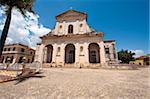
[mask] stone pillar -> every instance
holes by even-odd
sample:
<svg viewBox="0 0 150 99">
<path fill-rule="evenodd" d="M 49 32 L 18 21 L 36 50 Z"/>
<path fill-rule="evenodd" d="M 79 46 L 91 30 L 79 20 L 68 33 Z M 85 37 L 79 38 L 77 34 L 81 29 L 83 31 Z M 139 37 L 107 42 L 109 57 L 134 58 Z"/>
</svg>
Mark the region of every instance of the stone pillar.
<svg viewBox="0 0 150 99">
<path fill-rule="evenodd" d="M 47 51 L 47 47 L 44 47 L 43 50 L 43 63 L 47 63 L 47 56 L 48 52 Z"/>
<path fill-rule="evenodd" d="M 18 54 L 16 56 L 16 61 L 14 62 L 18 63 L 20 58 Z"/>
<path fill-rule="evenodd" d="M 100 43 L 100 61 L 103 67 L 104 65 L 105 67 L 106 63 L 105 50 L 104 46 L 104 42 L 102 40 Z"/>
<path fill-rule="evenodd" d="M 15 56 L 13 59 L 12 64 L 14 64 L 16 60 L 17 57 Z"/>
<path fill-rule="evenodd" d="M 44 47 L 45 47 L 42 43 L 41 45 L 37 45 L 35 54 L 35 58 L 34 61 L 39 61 L 37 62 L 43 63 L 44 57 Z"/>
<path fill-rule="evenodd" d="M 85 21 L 87 20 L 83 20 L 83 23 L 84 27 L 83 28 L 85 29 L 83 29 L 85 33 L 91 32 L 91 30 L 87 22 Z"/>
<path fill-rule="evenodd" d="M 57 46 L 56 42 L 53 46 L 52 59 L 52 63 L 56 63 L 56 58 L 57 50 Z"/>
<path fill-rule="evenodd" d="M 76 67 L 79 67 L 79 58 L 80 48 L 79 43 L 76 43 L 75 46 L 75 61 Z"/>
<path fill-rule="evenodd" d="M 116 56 L 116 61 L 118 64 L 118 55 L 117 50 L 115 50 L 116 54 L 115 52 Z"/>
<path fill-rule="evenodd" d="M 114 60 L 114 52 L 112 44 L 111 44 L 109 48 L 110 53 L 110 57 L 111 61 Z"/>
<path fill-rule="evenodd" d="M 18 55 L 16 53 L 14 56 L 13 63 L 17 63 Z"/>
<path fill-rule="evenodd" d="M 86 43 L 85 41 L 83 49 L 84 51 L 85 62 L 85 66 L 88 66 L 89 64 L 89 48 L 88 50 L 89 43 Z"/>
<path fill-rule="evenodd" d="M 66 27 L 66 23 L 67 22 L 63 21 L 63 28 L 62 26 L 63 30 L 63 34 L 67 33 Z"/>
<path fill-rule="evenodd" d="M 60 62 L 62 62 L 63 67 L 65 63 L 65 48 L 66 44 L 62 43 L 61 46 L 60 55 L 61 59 L 60 57 Z"/>
<path fill-rule="evenodd" d="M 114 45 L 115 49 L 115 51 L 114 51 L 116 55 L 116 58 L 115 59 L 118 64 L 118 55 L 116 47 L 116 45 Z"/>
<path fill-rule="evenodd" d="M 56 22 L 55 29 L 55 33 L 53 34 L 57 35 L 58 32 L 59 34 L 59 22 Z"/>
<path fill-rule="evenodd" d="M 80 32 L 79 27 L 80 29 L 79 20 L 77 20 L 75 27 L 75 32 L 76 34 Z"/>
</svg>

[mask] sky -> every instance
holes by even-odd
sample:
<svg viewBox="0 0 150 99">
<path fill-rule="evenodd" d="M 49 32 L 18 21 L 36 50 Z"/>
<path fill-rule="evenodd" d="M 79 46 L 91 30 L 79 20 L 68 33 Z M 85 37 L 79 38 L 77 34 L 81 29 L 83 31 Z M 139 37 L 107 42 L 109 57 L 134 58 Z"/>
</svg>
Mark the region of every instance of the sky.
<svg viewBox="0 0 150 99">
<path fill-rule="evenodd" d="M 19 23 L 25 23 L 24 24 L 21 29 L 18 24 L 17 28 L 19 28 L 20 28 L 19 35 L 20 38 L 23 34 L 23 38 L 17 39 L 16 39 L 18 35 L 14 36 L 12 36 L 16 30 L 16 28 L 17 21 L 21 21 L 18 18 L 19 13 L 15 10 L 13 14 L 14 15 L 14 19 L 12 23 L 13 24 L 10 31 L 7 41 L 8 42 L 21 42 L 26 44 L 32 47 L 36 47 L 36 43 L 41 41 L 38 37 L 48 33 L 55 25 L 56 19 L 55 21 L 55 16 L 59 15 L 61 13 L 71 9 L 71 8 L 78 11 L 82 12 L 86 12 L 88 15 L 88 24 L 98 32 L 104 32 L 105 37 L 103 38 L 106 40 L 116 40 L 117 44 L 116 46 L 117 46 L 118 51 L 122 49 L 127 49 L 137 53 L 137 55 L 147 54 L 149 51 L 149 19 L 149 0 L 36 0 L 35 4 L 34 5 L 34 9 L 37 15 L 36 16 L 31 14 L 32 13 L 28 13 L 29 18 L 25 19 L 21 19 L 23 20 Z M 6 19 L 1 16 L 4 16 L 0 14 L 0 29 L 1 31 L 5 20 Z M 4 9 L 1 9 L 0 11 L 2 14 L 3 10 Z M 22 34 L 21 35 L 20 31 L 22 32 Z"/>
</svg>

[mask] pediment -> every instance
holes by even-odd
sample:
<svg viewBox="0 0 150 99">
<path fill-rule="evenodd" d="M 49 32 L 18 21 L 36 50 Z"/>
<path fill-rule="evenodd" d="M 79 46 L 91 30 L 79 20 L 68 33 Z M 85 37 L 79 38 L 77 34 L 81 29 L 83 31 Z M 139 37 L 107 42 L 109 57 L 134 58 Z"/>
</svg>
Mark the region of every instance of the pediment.
<svg viewBox="0 0 150 99">
<path fill-rule="evenodd" d="M 56 17 L 57 21 L 61 21 L 66 20 L 64 21 L 77 20 L 82 20 L 87 18 L 87 14 L 73 10 L 68 10 L 70 11 L 67 11 L 57 16 Z"/>
</svg>

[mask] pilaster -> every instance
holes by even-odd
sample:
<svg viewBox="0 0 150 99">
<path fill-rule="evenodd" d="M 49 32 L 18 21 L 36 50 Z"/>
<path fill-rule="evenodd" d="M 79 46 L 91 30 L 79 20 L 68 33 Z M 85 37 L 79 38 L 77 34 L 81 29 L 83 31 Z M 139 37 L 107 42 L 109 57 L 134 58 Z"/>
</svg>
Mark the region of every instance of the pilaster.
<svg viewBox="0 0 150 99">
<path fill-rule="evenodd" d="M 105 67 L 106 63 L 105 50 L 104 46 L 104 42 L 102 40 L 100 43 L 100 61 L 103 67 L 104 65 Z"/>
<path fill-rule="evenodd" d="M 85 59 L 85 65 L 88 66 L 89 64 L 89 54 L 88 47 L 89 45 L 86 41 L 84 44 L 84 49 L 83 47 Z"/>
<path fill-rule="evenodd" d="M 52 57 L 52 63 L 55 63 L 56 61 L 57 48 L 57 44 L 55 44 L 57 43 L 53 44 L 53 48 Z"/>
<path fill-rule="evenodd" d="M 44 59 L 44 45 L 42 43 L 40 46 L 39 44 L 36 48 L 35 59 L 34 61 L 39 61 L 37 62 L 43 63 Z"/>
<path fill-rule="evenodd" d="M 60 55 L 61 59 L 60 57 L 60 61 L 64 66 L 65 60 L 65 48 L 66 44 L 62 43 L 61 46 L 60 53 L 61 51 Z"/>
<path fill-rule="evenodd" d="M 79 58 L 80 48 L 79 43 L 76 43 L 75 46 L 75 64 L 78 65 L 79 63 Z"/>
</svg>

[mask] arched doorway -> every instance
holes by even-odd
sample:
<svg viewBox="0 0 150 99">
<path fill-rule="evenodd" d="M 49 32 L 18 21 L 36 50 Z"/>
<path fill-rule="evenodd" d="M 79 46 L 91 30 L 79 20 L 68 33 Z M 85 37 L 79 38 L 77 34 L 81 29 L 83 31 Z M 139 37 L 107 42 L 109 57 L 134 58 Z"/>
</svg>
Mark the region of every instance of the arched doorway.
<svg viewBox="0 0 150 99">
<path fill-rule="evenodd" d="M 47 52 L 46 61 L 47 63 L 51 63 L 52 61 L 53 48 L 53 46 L 52 45 L 48 45 L 46 46 Z"/>
<path fill-rule="evenodd" d="M 100 63 L 100 50 L 98 49 L 100 49 L 98 44 L 96 43 L 92 43 L 90 44 L 89 45 L 89 49 L 88 47 L 89 51 L 89 62 L 92 63 Z"/>
<path fill-rule="evenodd" d="M 75 46 L 72 44 L 68 44 L 65 48 L 65 63 L 74 63 L 75 61 Z"/>
</svg>

